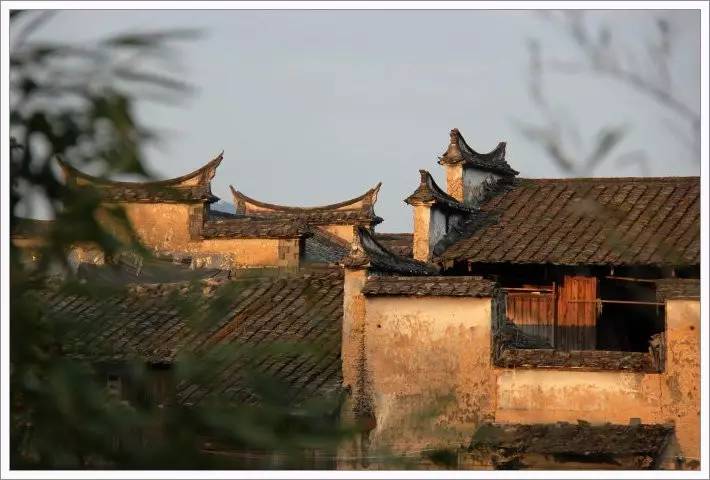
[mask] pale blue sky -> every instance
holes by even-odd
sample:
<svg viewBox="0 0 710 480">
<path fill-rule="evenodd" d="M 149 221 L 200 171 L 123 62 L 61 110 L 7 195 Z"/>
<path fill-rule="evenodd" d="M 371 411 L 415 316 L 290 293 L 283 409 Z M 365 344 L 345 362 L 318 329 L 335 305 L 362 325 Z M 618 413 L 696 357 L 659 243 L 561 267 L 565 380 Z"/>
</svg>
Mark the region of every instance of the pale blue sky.
<svg viewBox="0 0 710 480">
<path fill-rule="evenodd" d="M 226 156 L 213 182 L 213 192 L 230 203 L 229 183 L 246 194 L 268 202 L 307 206 L 335 202 L 360 194 L 381 180 L 383 185 L 375 211 L 386 220 L 378 231 L 410 231 L 411 209 L 401 201 L 418 185 L 419 168 L 428 168 L 443 187 L 443 174 L 435 159 L 446 147 L 449 129 L 458 126 L 473 148 L 486 152 L 502 140 L 508 141 L 508 162 L 526 177 L 557 177 L 563 175 L 541 150 L 515 128 L 515 120 L 536 121 L 540 116 L 528 96 L 526 38 L 538 37 L 545 51 L 558 57 L 579 58 L 579 53 L 560 29 L 536 12 L 515 11 L 64 11 L 44 26 L 41 35 L 71 41 L 89 41 L 118 31 L 183 27 L 204 29 L 204 38 L 185 44 L 181 60 L 185 78 L 198 89 L 178 107 L 142 106 L 139 112 L 145 123 L 170 131 L 161 149 L 149 149 L 149 166 L 164 179 L 195 169 L 224 149 Z M 548 97 L 575 120 L 584 137 L 590 138 L 603 124 L 623 123 L 632 128 L 617 153 L 644 150 L 652 175 L 699 175 L 699 159 L 669 129 L 667 121 L 687 131 L 678 118 L 629 87 L 602 77 L 555 75 L 547 79 Z M 699 109 L 700 89 L 699 14 L 691 11 L 666 12 L 676 39 L 673 54 L 673 84 L 684 102 Z M 620 42 L 635 48 L 652 33 L 654 11 L 593 12 L 593 21 L 608 20 Z M 607 162 L 594 173 L 599 176 L 640 175 L 638 168 Z"/>
</svg>

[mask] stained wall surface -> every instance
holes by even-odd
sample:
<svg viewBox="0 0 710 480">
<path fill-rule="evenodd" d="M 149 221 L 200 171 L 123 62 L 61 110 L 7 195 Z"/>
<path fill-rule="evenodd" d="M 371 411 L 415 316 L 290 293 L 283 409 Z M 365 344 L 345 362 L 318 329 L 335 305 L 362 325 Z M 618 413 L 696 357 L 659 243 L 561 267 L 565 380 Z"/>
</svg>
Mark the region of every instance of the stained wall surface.
<svg viewBox="0 0 710 480">
<path fill-rule="evenodd" d="M 170 203 L 125 203 L 121 205 L 125 210 L 127 216 L 140 240 L 149 248 L 167 254 L 190 256 L 202 266 L 219 266 L 250 267 L 255 266 L 294 267 L 299 265 L 299 239 L 251 238 L 233 238 L 201 239 L 190 234 L 190 213 L 201 210 L 201 205 L 194 205 Z"/>
<path fill-rule="evenodd" d="M 401 452 L 433 448 L 466 446 L 479 422 L 493 420 L 495 379 L 490 364 L 491 299 L 463 297 L 367 297 L 366 302 L 365 340 L 366 374 L 372 394 L 377 425 L 370 435 L 371 448 L 375 451 L 392 449 Z"/>
<path fill-rule="evenodd" d="M 461 164 L 454 164 L 452 165 L 444 165 L 446 176 L 446 181 L 447 185 L 446 192 L 460 202 L 464 202 L 464 191 L 463 168 Z"/>
<path fill-rule="evenodd" d="M 326 225 L 321 228 L 335 235 L 348 242 L 352 242 L 354 237 L 354 225 L 337 225 Z"/>
<path fill-rule="evenodd" d="M 429 238 L 431 218 L 431 207 L 428 205 L 415 205 L 413 208 L 414 221 L 413 232 L 413 258 L 418 260 L 427 261 L 430 255 L 430 243 Z"/>
<path fill-rule="evenodd" d="M 476 168 L 465 168 L 463 172 L 463 182 L 464 202 L 468 204 L 475 204 L 477 199 L 482 192 L 482 186 L 487 182 L 494 182 L 501 178 L 501 176 L 490 172 L 474 169 Z"/>
</svg>

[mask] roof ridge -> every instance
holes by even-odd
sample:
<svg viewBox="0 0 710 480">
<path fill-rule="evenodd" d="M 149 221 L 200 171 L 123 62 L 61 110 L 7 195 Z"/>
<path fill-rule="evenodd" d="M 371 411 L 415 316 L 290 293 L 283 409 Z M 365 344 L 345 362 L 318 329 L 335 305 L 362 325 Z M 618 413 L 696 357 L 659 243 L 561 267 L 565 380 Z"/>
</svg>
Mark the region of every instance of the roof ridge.
<svg viewBox="0 0 710 480">
<path fill-rule="evenodd" d="M 489 171 L 507 176 L 516 176 L 519 172 L 511 168 L 506 159 L 506 149 L 507 143 L 504 141 L 499 142 L 495 148 L 489 152 L 485 153 L 478 152 L 469 146 L 457 127 L 450 130 L 450 141 L 446 151 L 439 158 L 438 163 L 442 165 L 451 165 L 461 163 L 465 165 Z"/>
<path fill-rule="evenodd" d="M 57 156 L 57 161 L 65 176 L 65 181 L 72 177 L 78 177 L 98 185 L 126 187 L 169 187 L 178 188 L 183 187 L 188 188 L 191 186 L 181 186 L 176 184 L 193 178 L 199 176 L 198 185 L 205 185 L 214 177 L 215 171 L 223 159 L 224 150 L 219 155 L 201 167 L 189 173 L 176 177 L 168 179 L 143 182 L 115 181 L 91 175 L 81 171 Z"/>
<path fill-rule="evenodd" d="M 276 211 L 287 212 L 314 212 L 326 210 L 332 210 L 356 203 L 370 197 L 370 201 L 366 204 L 371 207 L 376 202 L 377 196 L 383 182 L 380 182 L 359 196 L 343 201 L 331 204 L 311 207 L 295 207 L 269 203 L 257 200 L 248 196 L 237 190 L 230 184 L 230 187 L 236 207 L 239 201 L 245 201 L 261 207 L 272 209 Z M 365 209 L 362 206 L 360 210 Z"/>
</svg>

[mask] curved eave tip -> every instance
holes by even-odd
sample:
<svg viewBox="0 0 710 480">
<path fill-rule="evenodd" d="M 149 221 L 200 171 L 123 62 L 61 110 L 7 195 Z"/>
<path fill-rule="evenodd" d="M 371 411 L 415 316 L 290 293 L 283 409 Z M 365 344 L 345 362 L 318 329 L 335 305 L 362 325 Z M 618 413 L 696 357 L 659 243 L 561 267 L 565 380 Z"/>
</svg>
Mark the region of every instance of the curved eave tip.
<svg viewBox="0 0 710 480">
<path fill-rule="evenodd" d="M 213 160 L 208 163 L 213 164 L 219 165 L 223 159 L 224 157 L 224 150 L 222 150 Z"/>
</svg>

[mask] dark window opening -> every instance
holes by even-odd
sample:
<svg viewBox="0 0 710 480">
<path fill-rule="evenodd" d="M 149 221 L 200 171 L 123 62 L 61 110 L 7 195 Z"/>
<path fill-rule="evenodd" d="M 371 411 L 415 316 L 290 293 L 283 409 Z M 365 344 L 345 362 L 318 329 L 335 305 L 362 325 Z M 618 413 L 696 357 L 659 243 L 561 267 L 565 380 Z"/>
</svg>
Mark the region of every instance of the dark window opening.
<svg viewBox="0 0 710 480">
<path fill-rule="evenodd" d="M 656 282 L 639 279 L 618 279 L 604 278 L 600 283 L 600 297 L 608 301 L 601 303 L 601 311 L 597 320 L 597 349 L 602 350 L 634 351 L 641 352 L 648 351 L 651 338 L 665 330 L 665 309 L 662 303 L 656 301 Z M 612 303 L 614 302 L 637 302 L 635 303 Z"/>
</svg>

